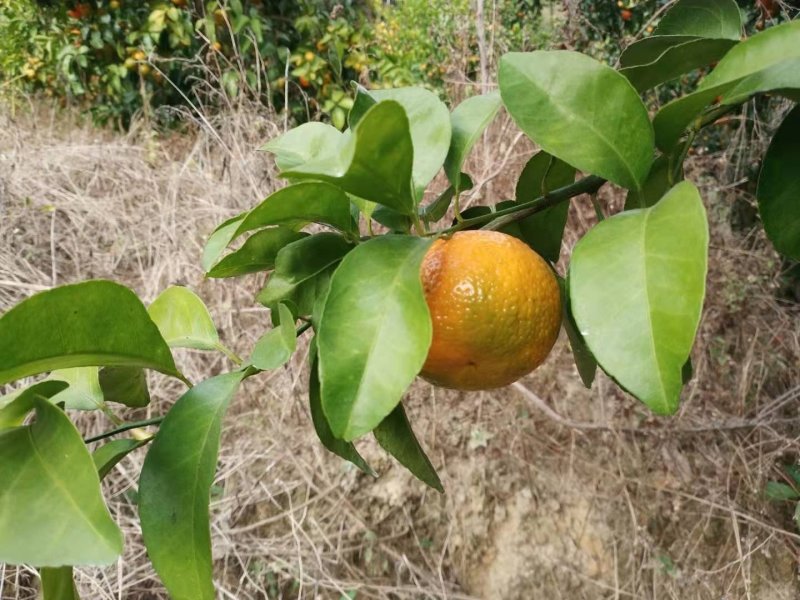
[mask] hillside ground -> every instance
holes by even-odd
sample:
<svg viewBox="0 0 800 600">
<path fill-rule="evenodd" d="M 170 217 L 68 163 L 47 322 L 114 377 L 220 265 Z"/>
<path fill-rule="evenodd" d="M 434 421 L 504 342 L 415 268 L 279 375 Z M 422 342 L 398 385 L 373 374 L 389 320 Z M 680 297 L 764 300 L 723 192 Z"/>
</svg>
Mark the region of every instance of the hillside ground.
<svg viewBox="0 0 800 600">
<path fill-rule="evenodd" d="M 406 400 L 412 423 L 442 477 L 446 494 L 432 492 L 380 452 L 371 439 L 358 445 L 380 476 L 371 480 L 326 451 L 315 438 L 307 410 L 305 349 L 283 369 L 248 381 L 228 413 L 212 499 L 212 529 L 218 597 L 238 600 L 274 598 L 697 599 L 791 600 L 800 597 L 797 564 L 800 541 L 791 504 L 767 501 L 763 488 L 800 455 L 800 327 L 800 309 L 781 277 L 785 268 L 760 231 L 741 218 L 753 205 L 741 182 L 732 177 L 732 154 L 720 151 L 693 158 L 690 176 L 702 189 L 711 225 L 711 254 L 705 310 L 693 356 L 695 376 L 686 389 L 678 416 L 658 419 L 601 375 L 589 391 L 582 387 L 563 336 L 545 365 L 515 386 L 493 392 L 454 393 L 417 381 Z M 269 157 L 257 148 L 282 130 L 270 116 L 244 109 L 199 123 L 188 117 L 185 132 L 156 136 L 143 122 L 125 135 L 94 129 L 62 111 L 36 106 L 31 111 L 0 115 L 0 313 L 38 290 L 91 278 L 111 278 L 129 285 L 147 302 L 170 284 L 188 285 L 207 302 L 225 342 L 244 355 L 269 324 L 268 312 L 253 302 L 264 276 L 227 280 L 205 280 L 198 261 L 205 238 L 218 222 L 254 204 L 280 185 Z M 126 532 L 125 555 L 115 567 L 77 571 L 82 597 L 101 600 L 167 598 L 147 560 L 136 516 L 136 486 L 143 450 L 125 459 L 106 480 L 105 490 L 112 513 Z M 513 195 L 513 183 L 532 150 L 507 119 L 499 120 L 474 155 L 468 168 L 478 183 L 470 203 L 492 203 Z M 0 599 L 35 599 L 36 579 L 29 568 L 0 567 Z M 231 367 L 222 358 L 185 350 L 178 355 L 181 367 L 196 381 Z M 177 383 L 153 375 L 151 406 L 130 415 L 143 418 L 163 413 L 182 391 Z M 588 198 L 574 199 L 563 256 L 596 218 Z M 607 214 L 620 210 L 624 198 L 614 189 L 603 189 L 600 199 Z M 108 428 L 102 417 L 88 414 L 79 416 L 79 425 L 87 434 Z"/>
</svg>

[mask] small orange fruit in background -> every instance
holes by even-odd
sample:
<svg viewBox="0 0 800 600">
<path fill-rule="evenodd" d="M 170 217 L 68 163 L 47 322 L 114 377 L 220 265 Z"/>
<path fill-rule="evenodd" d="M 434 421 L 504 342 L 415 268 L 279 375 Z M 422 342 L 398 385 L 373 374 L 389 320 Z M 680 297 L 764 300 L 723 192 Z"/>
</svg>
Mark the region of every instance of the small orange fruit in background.
<svg viewBox="0 0 800 600">
<path fill-rule="evenodd" d="M 490 389 L 508 385 L 530 372 L 544 361 L 558 337 L 562 315 L 559 285 L 551 269 L 543 259 L 520 240 L 500 232 L 479 230 L 458 232 L 448 239 L 440 238 L 434 242 L 424 257 L 421 267 L 421 278 L 433 325 L 433 339 L 421 376 L 437 385 L 462 390 Z"/>
<path fill-rule="evenodd" d="M 633 15 L 632 11 L 631 11 L 627 9 L 621 11 L 621 16 L 624 21 L 630 21 Z"/>
</svg>

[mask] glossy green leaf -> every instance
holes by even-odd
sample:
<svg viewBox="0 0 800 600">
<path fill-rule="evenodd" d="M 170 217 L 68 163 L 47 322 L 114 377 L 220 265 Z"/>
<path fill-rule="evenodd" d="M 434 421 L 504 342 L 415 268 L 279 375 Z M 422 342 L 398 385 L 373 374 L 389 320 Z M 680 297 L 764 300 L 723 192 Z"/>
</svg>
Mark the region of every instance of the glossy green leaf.
<svg viewBox="0 0 800 600">
<path fill-rule="evenodd" d="M 517 203 L 530 201 L 542 196 L 555 189 L 569 185 L 575 181 L 575 169 L 562 161 L 555 158 L 545 152 L 539 152 L 530 159 L 524 168 L 517 182 L 516 189 L 516 199 Z M 517 222 L 523 240 L 535 251 L 548 261 L 555 262 L 559 260 L 563 234 L 567 219 L 569 207 L 569 203 L 560 203 Z"/>
<path fill-rule="evenodd" d="M 726 39 L 713 39 L 684 36 L 647 37 L 629 46 L 620 56 L 621 72 L 637 90 L 644 91 L 694 70 L 708 65 L 720 59 L 738 42 Z"/>
<path fill-rule="evenodd" d="M 255 367 L 261 370 L 273 370 L 283 365 L 290 359 L 296 348 L 296 341 L 295 320 L 290 310 L 283 304 L 279 304 L 280 319 L 279 326 L 268 331 L 259 339 L 255 346 L 249 362 Z"/>
<path fill-rule="evenodd" d="M 413 149 L 412 178 L 417 190 L 423 190 L 441 168 L 447 155 L 451 140 L 451 129 L 450 114 L 446 106 L 435 93 L 427 89 L 418 87 L 406 87 L 371 91 L 371 95 L 379 102 L 392 101 L 399 103 L 405 111 L 408 119 Z"/>
<path fill-rule="evenodd" d="M 144 462 L 139 481 L 139 513 L 145 546 L 155 569 L 171 596 L 177 600 L 215 600 L 209 518 L 210 489 L 215 473 L 223 415 L 245 375 L 245 371 L 237 371 L 208 379 L 189 390 L 176 402 L 162 423 Z"/>
<path fill-rule="evenodd" d="M 240 249 L 223 258 L 207 273 L 208 277 L 215 278 L 224 278 L 238 276 L 261 271 L 266 271 L 273 268 L 278 251 L 286 245 L 307 235 L 288 227 L 279 226 L 258 231 L 248 238 Z"/>
<path fill-rule="evenodd" d="M 569 281 L 557 276 L 561 288 L 562 308 L 562 322 L 569 341 L 573 356 L 581 381 L 587 389 L 590 389 L 595 378 L 597 366 L 597 362 L 585 342 L 579 331 L 574 319 L 571 308 L 569 298 Z"/>
<path fill-rule="evenodd" d="M 219 343 L 219 337 L 215 326 L 206 306 L 200 298 L 189 289 L 181 286 L 171 286 L 162 292 L 147 309 L 150 317 L 157 326 L 163 337 L 170 346 L 206 350 L 212 350 L 217 348 Z"/>
<path fill-rule="evenodd" d="M 757 196 L 760 215 L 767 235 L 779 252 L 796 260 L 800 260 L 800 179 L 797 170 L 800 165 L 800 106 L 796 106 L 787 115 L 776 132 L 764 157 L 758 183 Z"/>
<path fill-rule="evenodd" d="M 8 402 L 0 408 L 0 430 L 10 428 L 21 426 L 27 416 L 34 408 L 36 398 L 50 399 L 66 388 L 68 384 L 63 381 L 43 381 L 24 389 L 17 394 Z"/>
<path fill-rule="evenodd" d="M 661 18 L 653 34 L 654 37 L 660 36 L 679 35 L 695 36 L 703 38 L 714 38 L 738 41 L 741 34 L 741 15 L 735 0 L 678 0 Z"/>
<path fill-rule="evenodd" d="M 629 210 L 639 208 L 647 208 L 652 206 L 666 194 L 672 186 L 670 179 L 670 158 L 666 155 L 661 155 L 656 158 L 646 181 L 641 190 L 630 190 L 627 195 L 624 209 Z M 678 181 L 683 179 L 682 173 L 678 176 Z"/>
<path fill-rule="evenodd" d="M 756 76 L 735 94 L 736 101 L 741 101 L 747 95 L 781 88 L 772 86 L 779 85 L 787 72 L 780 68 L 767 74 L 768 81 L 759 83 L 758 73 L 787 60 L 793 62 L 800 57 L 800 44 L 796 43 L 800 30 L 800 21 L 793 21 L 770 28 L 736 45 L 721 59 L 716 67 L 700 84 L 697 91 L 677 99 L 664 106 L 656 115 L 653 122 L 658 147 L 666 152 L 672 149 L 688 126 L 696 119 L 698 115 L 718 97 L 723 97 L 734 89 L 744 78 Z M 792 70 L 791 66 L 787 66 L 789 74 Z"/>
<path fill-rule="evenodd" d="M 119 403 L 132 408 L 148 406 L 150 398 L 146 374 L 142 369 L 134 367 L 107 367 L 100 370 L 98 379 L 100 388 L 106 401 Z"/>
<path fill-rule="evenodd" d="M 429 223 L 434 223 L 444 217 L 452 202 L 456 195 L 456 187 L 461 191 L 469 190 L 473 187 L 473 183 L 470 177 L 464 173 L 460 173 L 458 185 L 452 184 L 433 201 L 430 204 L 420 207 L 419 213 L 421 218 Z"/>
<path fill-rule="evenodd" d="M 333 233 L 318 233 L 289 244 L 278 252 L 275 268 L 263 290 L 259 293 L 258 301 L 268 307 L 286 299 L 291 299 L 297 288 L 340 261 L 354 246 L 341 236 Z"/>
<path fill-rule="evenodd" d="M 241 223 L 248 213 L 246 212 L 235 216 L 225 221 L 216 228 L 209 237 L 204 247 L 201 262 L 204 272 L 210 271 L 233 239 Z"/>
<path fill-rule="evenodd" d="M 309 379 L 309 395 L 310 409 L 313 425 L 318 437 L 325 448 L 342 458 L 350 462 L 367 474 L 375 476 L 374 472 L 358 452 L 352 442 L 347 442 L 335 437 L 329 425 L 322 408 L 318 370 L 316 356 L 312 355 Z"/>
<path fill-rule="evenodd" d="M 342 140 L 342 133 L 333 126 L 318 122 L 304 123 L 269 141 L 260 149 L 274 153 L 277 167 L 282 171 L 288 170 L 306 163 L 328 153 L 335 152 Z"/>
<path fill-rule="evenodd" d="M 420 264 L 431 242 L 422 238 L 389 235 L 376 238 L 361 244 L 346 256 L 335 272 L 322 313 L 318 334 L 318 347 L 322 405 L 335 436 L 349 441 L 372 430 L 394 409 L 424 363 L 431 340 L 432 326 L 420 279 Z"/>
<path fill-rule="evenodd" d="M 73 568 L 69 566 L 65 567 L 51 568 L 44 568 L 40 570 L 41 586 L 41 600 L 80 600 L 73 579 Z"/>
<path fill-rule="evenodd" d="M 399 103 L 389 100 L 374 105 L 365 114 L 337 152 L 319 158 L 284 172 L 283 175 L 296 179 L 310 179 L 328 182 L 353 195 L 382 204 L 405 214 L 413 214 L 415 207 L 412 186 L 412 167 L 414 155 L 409 120 L 404 109 Z M 349 220 L 349 200 L 347 201 L 347 216 Z"/>
<path fill-rule="evenodd" d="M 436 471 L 417 439 L 407 418 L 403 405 L 399 403 L 392 411 L 374 430 L 375 437 L 379 444 L 420 480 L 439 492 L 444 493 L 443 487 Z"/>
<path fill-rule="evenodd" d="M 79 433 L 63 411 L 44 399 L 37 397 L 34 401 L 36 420 L 31 426 L 5 430 L 0 433 L 0 521 L 0 562 L 19 564 L 23 563 L 41 567 L 59 567 L 69 565 L 107 565 L 113 563 L 122 551 L 122 534 L 112 519 L 103 501 L 96 469 Z"/>
<path fill-rule="evenodd" d="M 791 486 L 782 482 L 770 481 L 765 485 L 765 494 L 768 499 L 774 501 L 787 501 L 800 499 L 800 493 Z"/>
<path fill-rule="evenodd" d="M 111 441 L 104 444 L 95 450 L 92 454 L 92 458 L 101 480 L 126 456 L 131 452 L 149 442 L 151 438 L 140 439 L 124 438 Z"/>
<path fill-rule="evenodd" d="M 626 79 L 615 70 L 580 53 L 567 51 L 538 51 L 530 53 L 508 53 L 501 58 L 499 70 L 499 81 L 503 102 L 518 126 L 544 150 L 583 171 L 598 175 L 627 188 L 640 188 L 649 171 L 653 155 L 653 133 L 647 111 L 636 91 Z"/>
<path fill-rule="evenodd" d="M 800 90 L 800 56 L 783 61 L 745 77 L 729 90 L 722 94 L 720 102 L 725 105 L 734 105 L 743 102 L 756 93 L 772 92 L 781 93 L 791 98 L 791 92 Z"/>
<path fill-rule="evenodd" d="M 350 200 L 345 192 L 333 185 L 319 181 L 311 181 L 297 183 L 281 189 L 268 196 L 264 201 L 249 212 L 240 224 L 231 239 L 234 239 L 243 233 L 271 225 L 313 222 L 330 226 L 345 232 L 353 231 L 354 226 L 350 211 Z"/>
<path fill-rule="evenodd" d="M 85 366 L 126 365 L 155 369 L 169 375 L 179 376 L 169 349 L 141 302 L 131 290 L 110 281 L 98 280 L 55 288 L 35 295 L 23 301 L 0 317 L 0 384 L 51 370 Z"/>
<path fill-rule="evenodd" d="M 52 398 L 54 404 L 64 403 L 65 408 L 79 410 L 97 410 L 103 406 L 104 398 L 102 389 L 99 380 L 99 369 L 95 367 L 79 367 L 53 371 L 46 379 L 66 382 L 70 386 Z"/>
<path fill-rule="evenodd" d="M 474 96 L 460 103 L 450 115 L 452 131 L 449 149 L 444 164 L 444 170 L 453 186 L 459 186 L 459 176 L 464 163 L 474 145 L 497 114 L 502 104 L 500 93 L 495 91 L 487 94 Z"/>
<path fill-rule="evenodd" d="M 355 83 L 356 94 L 353 105 L 348 114 L 348 125 L 351 129 L 355 127 L 370 107 L 371 108 L 377 102 L 368 90 L 359 84 Z"/>
<path fill-rule="evenodd" d="M 704 208 L 697 189 L 690 182 L 681 182 L 651 208 L 624 212 L 604 220 L 586 234 L 575 247 L 569 269 L 571 308 L 580 333 L 602 368 L 623 387 L 658 414 L 671 414 L 677 409 L 682 385 L 682 368 L 689 356 L 699 321 L 704 297 L 708 244 L 708 228 Z"/>
</svg>

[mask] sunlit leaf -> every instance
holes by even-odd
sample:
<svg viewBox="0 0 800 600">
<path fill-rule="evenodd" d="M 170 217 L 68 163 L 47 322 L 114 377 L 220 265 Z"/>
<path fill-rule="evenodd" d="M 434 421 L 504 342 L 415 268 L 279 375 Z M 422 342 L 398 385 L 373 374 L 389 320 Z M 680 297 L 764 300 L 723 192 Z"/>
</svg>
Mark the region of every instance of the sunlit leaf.
<svg viewBox="0 0 800 600">
<path fill-rule="evenodd" d="M 173 406 L 162 423 L 144 462 L 139 482 L 139 509 L 142 531 L 149 558 L 171 596 L 177 599 L 214 600 L 216 596 L 214 591 L 209 516 L 210 489 L 215 473 L 223 416 L 246 371 L 237 371 L 208 379 L 189 390 Z"/>
<path fill-rule="evenodd" d="M 204 247 L 201 262 L 202 267 L 205 272 L 208 272 L 218 260 L 234 237 L 241 223 L 248 213 L 242 213 L 231 218 L 225 221 L 216 228 L 209 237 Z"/>
<path fill-rule="evenodd" d="M 206 350 L 216 349 L 219 343 L 219 336 L 207 308 L 201 299 L 189 289 L 181 286 L 171 286 L 162 292 L 147 309 L 150 317 L 157 326 L 163 337 L 170 346 Z"/>
<path fill-rule="evenodd" d="M 450 114 L 446 106 L 433 91 L 419 87 L 403 87 L 388 89 L 374 90 L 370 93 L 378 102 L 391 101 L 399 103 L 405 111 L 408 118 L 413 149 L 412 178 L 417 190 L 422 190 L 433 178 L 442 166 L 448 153 L 451 140 L 451 129 Z"/>
<path fill-rule="evenodd" d="M 335 272 L 322 313 L 318 334 L 318 346 L 322 404 L 326 417 L 336 437 L 351 440 L 372 430 L 392 411 L 423 365 L 431 341 L 432 327 L 420 280 L 420 265 L 431 241 L 415 237 L 390 235 L 376 238 L 361 244 L 346 256 Z"/>
<path fill-rule="evenodd" d="M 279 304 L 278 309 L 280 313 L 280 322 L 279 326 L 268 331 L 259 339 L 255 346 L 249 362 L 255 367 L 261 370 L 271 370 L 280 367 L 290 359 L 296 348 L 296 342 L 295 321 L 291 312 L 284 304 Z"/>
<path fill-rule="evenodd" d="M 653 155 L 653 134 L 646 108 L 630 83 L 615 70 L 587 56 L 572 51 L 539 51 L 528 53 L 508 53 L 500 60 L 499 81 L 503 102 L 518 126 L 545 151 L 583 171 L 603 177 L 622 186 L 634 189 L 641 187 L 648 173 Z"/>
<path fill-rule="evenodd" d="M 741 33 L 741 16 L 739 8 L 734 0 L 677 0 L 661 18 L 658 25 L 653 33 L 653 37 L 677 35 L 681 35 L 732 40 L 739 40 Z"/>
<path fill-rule="evenodd" d="M 360 455 L 352 443 L 336 438 L 331 430 L 322 408 L 317 361 L 315 354 L 312 355 L 309 379 L 309 394 L 310 410 L 313 424 L 318 437 L 325 448 L 342 458 L 352 463 L 367 474 L 374 476 L 374 472 Z"/>
<path fill-rule="evenodd" d="M 494 118 L 502 104 L 499 92 L 495 91 L 487 94 L 474 96 L 463 101 L 454 109 L 451 115 L 452 136 L 450 142 L 450 147 L 444 165 L 445 172 L 452 185 L 458 186 L 461 169 L 471 149 Z"/>
<path fill-rule="evenodd" d="M 336 151 L 284 172 L 283 175 L 296 179 L 308 179 L 328 182 L 353 195 L 382 204 L 405 214 L 413 214 L 415 207 L 412 185 L 412 167 L 414 152 L 409 122 L 406 112 L 398 102 L 387 100 L 376 104 L 367 111 L 340 148 Z M 349 199 L 346 208 L 349 220 Z"/>
<path fill-rule="evenodd" d="M 67 567 L 49 568 L 43 568 L 40 571 L 41 585 L 41 600 L 80 600 L 73 579 L 73 568 L 68 566 Z"/>
<path fill-rule="evenodd" d="M 318 122 L 308 122 L 291 129 L 266 143 L 261 149 L 273 153 L 278 167 L 282 171 L 299 166 L 327 153 L 335 152 L 342 139 L 342 133 L 333 126 Z"/>
<path fill-rule="evenodd" d="M 702 111 L 718 98 L 728 102 L 740 102 L 749 95 L 785 87 L 787 77 L 793 77 L 796 72 L 794 64 L 800 57 L 800 44 L 796 43 L 800 30 L 800 21 L 793 21 L 767 29 L 736 45 L 721 59 L 716 67 L 700 84 L 697 91 L 677 99 L 664 106 L 656 115 L 653 122 L 658 147 L 667 152 L 673 148 L 683 133 Z M 758 73 L 785 61 L 790 61 L 783 66 L 769 71 L 762 75 Z M 732 92 L 745 78 L 749 78 L 738 91 Z M 725 95 L 730 93 L 734 96 L 725 100 Z"/>
<path fill-rule="evenodd" d="M 43 381 L 22 390 L 12 399 L 7 403 L 0 407 L 0 430 L 10 428 L 21 426 L 24 422 L 26 417 L 34 408 L 36 398 L 50 399 L 66 388 L 68 384 L 63 381 Z"/>
<path fill-rule="evenodd" d="M 624 212 L 604 220 L 588 232 L 575 247 L 569 269 L 571 309 L 580 333 L 602 368 L 623 387 L 658 414 L 671 414 L 677 409 L 682 385 L 682 369 L 690 353 L 700 317 L 704 297 L 708 244 L 708 228 L 704 208 L 697 189 L 690 182 L 681 182 L 651 208 Z"/>
<path fill-rule="evenodd" d="M 30 426 L 4 430 L 0 434 L 0 522 L 0 562 L 16 564 L 23 563 L 41 567 L 59 567 L 69 565 L 107 565 L 113 563 L 122 551 L 122 534 L 112 519 L 103 501 L 96 469 L 79 433 L 65 414 L 47 400 L 35 397 L 36 421 Z"/>
<path fill-rule="evenodd" d="M 87 410 L 96 410 L 102 406 L 104 401 L 103 391 L 99 381 L 99 367 L 79 367 L 52 371 L 47 379 L 67 382 L 69 387 L 52 398 L 52 402 L 56 404 L 63 402 L 66 409 Z"/>
<path fill-rule="evenodd" d="M 128 288 L 112 282 L 99 280 L 60 287 L 34 295 L 8 311 L 0 319 L 0 384 L 51 370 L 87 366 L 113 366 L 126 365 L 154 369 L 169 375 L 179 376 L 169 349 L 141 302 Z"/>
</svg>

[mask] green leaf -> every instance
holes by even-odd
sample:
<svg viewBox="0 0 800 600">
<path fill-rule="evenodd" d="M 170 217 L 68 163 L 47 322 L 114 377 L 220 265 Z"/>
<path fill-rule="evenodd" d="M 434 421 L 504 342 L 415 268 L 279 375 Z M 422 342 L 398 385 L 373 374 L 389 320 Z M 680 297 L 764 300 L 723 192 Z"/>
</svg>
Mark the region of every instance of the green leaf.
<svg viewBox="0 0 800 600">
<path fill-rule="evenodd" d="M 422 448 L 413 432 L 402 404 L 398 404 L 392 411 L 374 430 L 375 437 L 379 444 L 420 480 L 439 492 L 444 493 L 443 487 L 435 469 Z"/>
<path fill-rule="evenodd" d="M 210 489 L 215 473 L 223 415 L 246 373 L 242 370 L 217 376 L 202 382 L 184 394 L 174 405 L 162 423 L 144 462 L 139 481 L 139 512 L 143 536 L 148 555 L 170 595 L 177 600 L 215 600 L 214 591 L 209 516 Z"/>
<path fill-rule="evenodd" d="M 310 179 L 328 182 L 353 195 L 388 206 L 402 213 L 412 215 L 415 209 L 412 185 L 412 166 L 414 155 L 409 120 L 405 111 L 399 103 L 390 100 L 376 104 L 367 111 L 350 135 L 345 134 L 344 142 L 338 151 L 284 172 L 283 175 L 295 179 Z M 347 201 L 347 216 L 349 220 L 349 200 Z"/>
<path fill-rule="evenodd" d="M 591 230 L 575 246 L 569 270 L 571 307 L 578 329 L 601 367 L 624 388 L 658 414 L 671 414 L 677 409 L 682 385 L 682 368 L 689 356 L 699 321 L 704 297 L 708 242 L 708 228 L 704 208 L 697 189 L 690 182 L 681 182 L 651 208 L 625 212 L 606 219 Z"/>
<path fill-rule="evenodd" d="M 97 410 L 103 406 L 104 398 L 98 375 L 99 369 L 95 367 L 79 367 L 53 371 L 48 377 L 48 380 L 65 381 L 70 386 L 55 396 L 50 400 L 55 404 L 64 403 L 66 409 L 85 410 Z"/>
<path fill-rule="evenodd" d="M 348 442 L 336 438 L 331 430 L 322 408 L 320 392 L 320 388 L 316 353 L 312 354 L 309 381 L 309 393 L 310 409 L 313 425 L 319 439 L 326 449 L 353 464 L 368 475 L 375 476 L 374 472 L 358 452 L 352 442 Z"/>
<path fill-rule="evenodd" d="M 189 289 L 181 286 L 171 286 L 162 292 L 147 309 L 150 317 L 157 326 L 163 337 L 171 347 L 179 347 L 203 350 L 213 350 L 217 348 L 219 343 L 218 334 L 208 310 L 202 300 Z"/>
<path fill-rule="evenodd" d="M 768 499 L 774 501 L 786 501 L 800 499 L 800 494 L 794 488 L 784 483 L 775 481 L 771 481 L 766 484 L 765 490 L 765 494 Z"/>
<path fill-rule="evenodd" d="M 737 42 L 726 39 L 712 39 L 687 36 L 663 36 L 645 38 L 629 46 L 620 56 L 621 72 L 637 90 L 644 91 L 694 70 L 708 65 L 721 59 Z"/>
<path fill-rule="evenodd" d="M 279 304 L 280 322 L 279 326 L 266 332 L 258 341 L 255 346 L 249 363 L 261 370 L 273 370 L 283 365 L 290 359 L 296 348 L 296 341 L 295 320 L 290 310 L 283 304 Z"/>
<path fill-rule="evenodd" d="M 276 256 L 279 250 L 290 243 L 298 240 L 308 235 L 288 227 L 279 226 L 258 231 L 248 238 L 240 249 L 223 258 L 206 274 L 210 278 L 224 278 L 238 276 L 273 269 Z"/>
<path fill-rule="evenodd" d="M 111 441 L 97 448 L 92 454 L 92 458 L 98 473 L 98 475 L 101 480 L 126 456 L 131 452 L 149 442 L 151 438 L 139 439 L 125 438 Z"/>
<path fill-rule="evenodd" d="M 796 260 L 800 260 L 800 180 L 797 170 L 800 160 L 800 106 L 796 106 L 786 116 L 774 135 L 763 160 L 758 182 L 757 195 L 759 210 L 766 234 L 779 252 Z"/>
<path fill-rule="evenodd" d="M 448 210 L 452 201 L 456 195 L 456 186 L 460 192 L 473 188 L 473 183 L 470 177 L 465 173 L 460 173 L 458 185 L 452 184 L 433 201 L 430 204 L 420 207 L 419 214 L 427 223 L 434 223 L 444 217 Z"/>
<path fill-rule="evenodd" d="M 526 202 L 545 195 L 552 190 L 572 184 L 575 178 L 575 169 L 562 161 L 555 158 L 545 152 L 539 152 L 530 159 L 522 171 L 516 186 L 516 203 Z M 517 222 L 524 241 L 535 251 L 548 261 L 555 262 L 559 260 L 563 233 L 568 217 L 569 203 L 561 203 Z"/>
<path fill-rule="evenodd" d="M 151 400 L 147 384 L 146 374 L 142 369 L 134 367 L 107 367 L 99 370 L 99 385 L 102 390 L 102 394 L 106 401 L 116 402 L 132 408 L 143 407 L 147 406 Z"/>
<path fill-rule="evenodd" d="M 34 403 L 37 398 L 49 399 L 56 395 L 67 387 L 68 383 L 61 381 L 46 381 L 35 384 L 23 390 L 17 394 L 7 403 L 0 407 L 0 430 L 21 426 L 27 416 L 34 407 Z"/>
<path fill-rule="evenodd" d="M 738 82 L 733 88 L 721 95 L 721 105 L 735 105 L 745 101 L 754 94 L 765 92 L 775 92 L 792 98 L 791 92 L 800 89 L 800 58 L 793 58 L 778 63 L 746 77 Z"/>
<path fill-rule="evenodd" d="M 276 191 L 248 213 L 232 236 L 231 240 L 246 232 L 272 225 L 285 224 L 295 225 L 310 222 L 328 225 L 344 232 L 354 231 L 354 225 L 350 212 L 350 201 L 346 193 L 333 185 L 319 181 L 297 183 Z"/>
<path fill-rule="evenodd" d="M 258 296 L 258 301 L 266 306 L 270 306 L 288 299 L 292 299 L 298 288 L 341 260 L 343 256 L 353 249 L 353 245 L 338 234 L 323 232 L 292 242 L 279 251 L 276 259 L 275 268 L 266 285 Z"/>
<path fill-rule="evenodd" d="M 354 82 L 356 93 L 353 105 L 348 114 L 348 125 L 352 130 L 358 123 L 370 107 L 372 107 L 377 102 L 367 89 L 359 84 Z"/>
<path fill-rule="evenodd" d="M 639 208 L 647 208 L 652 206 L 666 194 L 672 186 L 670 180 L 670 160 L 668 155 L 661 155 L 656 158 L 653 164 L 651 171 L 641 190 L 630 190 L 626 197 L 624 210 L 629 210 Z M 677 180 L 683 180 L 682 172 Z"/>
<path fill-rule="evenodd" d="M 235 216 L 225 221 L 216 228 L 209 237 L 204 248 L 201 263 L 204 272 L 209 272 L 222 254 L 227 246 L 233 239 L 241 223 L 248 213 L 246 212 Z"/>
<path fill-rule="evenodd" d="M 585 342 L 579 331 L 574 319 L 571 308 L 569 298 L 569 278 L 565 279 L 557 277 L 561 289 L 562 307 L 562 323 L 567 334 L 575 363 L 582 382 L 587 389 L 591 389 L 592 384 L 596 374 L 597 362 Z"/>
<path fill-rule="evenodd" d="M 453 186 L 459 186 L 459 176 L 464 163 L 472 148 L 484 131 L 496 116 L 502 104 L 500 95 L 497 91 L 486 94 L 475 96 L 463 101 L 455 108 L 450 116 L 452 131 L 449 150 L 444 163 L 444 170 Z"/>
<path fill-rule="evenodd" d="M 16 564 L 24 563 L 39 567 L 59 567 L 69 565 L 107 565 L 113 563 L 122 551 L 122 534 L 112 519 L 102 499 L 97 471 L 78 431 L 62 411 L 45 399 L 36 396 L 34 403 L 37 418 L 33 425 L 0 432 L 0 522 L 0 562 Z"/>
<path fill-rule="evenodd" d="M 722 58 L 717 66 L 700 84 L 697 91 L 670 102 L 659 110 L 653 122 L 657 147 L 667 152 L 675 146 L 684 131 L 700 113 L 718 97 L 722 97 L 734 90 L 743 79 L 754 76 L 727 101 L 741 101 L 746 95 L 780 88 L 786 75 L 793 72 L 792 64 L 767 73 L 766 81 L 760 81 L 758 73 L 787 60 L 794 62 L 800 57 L 800 45 L 795 42 L 800 31 L 800 21 L 792 21 L 768 29 L 736 45 Z"/>
<path fill-rule="evenodd" d="M 420 264 L 431 242 L 420 238 L 388 235 L 373 239 L 361 244 L 346 256 L 335 272 L 322 313 L 318 334 L 318 344 L 322 405 L 335 436 L 349 441 L 372 430 L 394 409 L 424 363 L 432 336 L 432 326 L 420 279 Z"/>
<path fill-rule="evenodd" d="M 342 140 L 342 133 L 333 126 L 318 122 L 309 122 L 300 125 L 269 141 L 261 149 L 274 154 L 278 168 L 283 171 L 299 166 L 315 159 L 327 153 L 335 152 Z"/>
<path fill-rule="evenodd" d="M 66 567 L 52 568 L 44 568 L 40 570 L 41 586 L 41 596 L 42 600 L 81 600 L 75 587 L 73 579 L 73 570 L 71 566 Z"/>
<path fill-rule="evenodd" d="M 544 150 L 581 170 L 598 175 L 622 186 L 633 189 L 641 187 L 650 168 L 653 152 L 653 132 L 645 106 L 630 83 L 616 71 L 580 53 L 567 51 L 539 51 L 530 53 L 509 53 L 500 58 L 499 81 L 503 102 L 518 126 Z"/>
<path fill-rule="evenodd" d="M 446 106 L 434 92 L 420 87 L 406 87 L 390 89 L 375 90 L 370 93 L 378 102 L 395 101 L 404 109 L 408 119 L 413 149 L 412 178 L 417 190 L 424 190 L 425 186 L 432 180 L 444 163 L 451 141 L 451 129 L 450 114 Z"/>
<path fill-rule="evenodd" d="M 741 34 L 741 15 L 735 0 L 678 0 L 662 17 L 652 36 L 684 35 L 705 38 L 714 38 L 738 41 Z"/>
<path fill-rule="evenodd" d="M 169 375 L 180 377 L 168 347 L 138 298 L 128 289 L 114 282 L 97 280 L 57 288 L 37 294 L 23 301 L 0 317 L 0 384 L 51 370 L 85 366 L 126 365 L 155 369 Z"/>
</svg>

